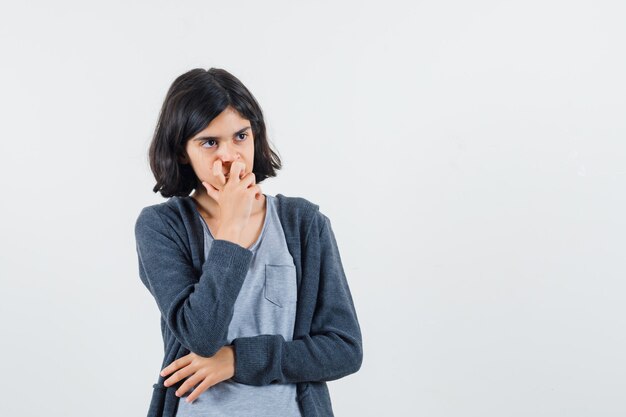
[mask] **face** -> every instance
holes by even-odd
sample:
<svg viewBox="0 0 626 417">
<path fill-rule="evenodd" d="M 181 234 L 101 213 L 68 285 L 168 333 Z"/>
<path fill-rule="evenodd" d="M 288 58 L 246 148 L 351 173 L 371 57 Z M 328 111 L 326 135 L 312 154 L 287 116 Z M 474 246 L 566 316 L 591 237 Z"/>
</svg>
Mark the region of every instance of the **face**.
<svg viewBox="0 0 626 417">
<path fill-rule="evenodd" d="M 207 182 L 220 190 L 224 188 L 218 176 L 214 175 L 214 168 L 216 163 L 223 174 L 229 174 L 233 161 L 241 161 L 246 165 L 240 176 L 246 175 L 253 171 L 254 151 L 254 139 L 250 121 L 242 118 L 233 107 L 228 107 L 217 116 L 206 128 L 187 141 L 185 148 L 186 154 L 183 159 L 183 163 L 190 163 L 199 180 Z"/>
</svg>

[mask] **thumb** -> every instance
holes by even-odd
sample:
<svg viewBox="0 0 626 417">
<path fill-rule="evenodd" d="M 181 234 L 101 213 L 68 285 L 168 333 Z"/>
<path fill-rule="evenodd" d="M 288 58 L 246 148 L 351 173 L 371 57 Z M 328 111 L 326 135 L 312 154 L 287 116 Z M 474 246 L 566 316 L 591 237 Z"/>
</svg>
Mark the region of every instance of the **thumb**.
<svg viewBox="0 0 626 417">
<path fill-rule="evenodd" d="M 219 190 L 214 187 L 210 184 L 206 182 L 203 181 L 202 183 L 205 188 L 206 188 L 208 195 L 214 199 L 214 200 L 219 201 Z"/>
</svg>

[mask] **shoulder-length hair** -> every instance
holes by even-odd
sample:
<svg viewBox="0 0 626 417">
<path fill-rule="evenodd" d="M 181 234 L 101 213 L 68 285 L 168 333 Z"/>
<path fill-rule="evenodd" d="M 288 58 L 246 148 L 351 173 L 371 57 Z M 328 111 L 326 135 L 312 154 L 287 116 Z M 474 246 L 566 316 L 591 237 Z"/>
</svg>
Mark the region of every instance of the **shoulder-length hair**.
<svg viewBox="0 0 626 417">
<path fill-rule="evenodd" d="M 263 114 L 261 108 L 254 97 L 240 80 L 225 70 L 216 68 L 204 69 L 198 68 L 189 71 L 177 77 L 170 87 L 165 98 L 148 152 L 149 164 L 156 181 L 153 192 L 160 192 L 163 197 L 188 196 L 191 191 L 201 186 L 200 181 L 193 170 L 191 164 L 181 162 L 187 141 L 207 127 L 211 121 L 229 106 L 233 107 L 243 119 L 250 120 L 254 141 L 254 153 L 253 170 L 256 184 L 260 183 L 268 177 L 276 177 L 276 171 L 283 167 L 280 158 L 269 146 Z"/>
</svg>

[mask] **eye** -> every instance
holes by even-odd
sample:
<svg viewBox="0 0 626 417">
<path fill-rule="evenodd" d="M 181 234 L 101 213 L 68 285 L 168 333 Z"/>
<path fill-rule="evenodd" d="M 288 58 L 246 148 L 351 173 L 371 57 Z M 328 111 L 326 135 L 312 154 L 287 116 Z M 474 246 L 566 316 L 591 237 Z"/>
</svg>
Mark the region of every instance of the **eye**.
<svg viewBox="0 0 626 417">
<path fill-rule="evenodd" d="M 210 142 L 215 142 L 215 140 L 213 139 L 208 139 L 210 140 L 203 141 L 201 144 L 201 146 L 207 148 L 211 148 L 212 146 L 207 147 L 205 146 L 204 145 Z"/>
<path fill-rule="evenodd" d="M 201 142 L 201 146 L 205 148 L 212 148 L 215 146 L 204 146 L 208 143 L 213 143 L 217 142 L 213 139 L 209 139 Z M 240 139 L 237 141 L 241 142 L 245 141 L 248 135 L 247 133 L 240 133 L 236 136 Z"/>
</svg>

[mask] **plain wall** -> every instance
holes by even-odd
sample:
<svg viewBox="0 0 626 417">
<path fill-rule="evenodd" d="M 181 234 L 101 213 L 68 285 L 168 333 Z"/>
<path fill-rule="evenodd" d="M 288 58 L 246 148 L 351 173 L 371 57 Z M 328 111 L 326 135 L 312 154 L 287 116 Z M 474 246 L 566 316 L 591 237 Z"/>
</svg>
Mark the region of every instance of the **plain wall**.
<svg viewBox="0 0 626 417">
<path fill-rule="evenodd" d="M 284 169 L 261 185 L 263 192 L 303 197 L 315 202 L 332 221 L 363 333 L 364 359 L 361 371 L 328 384 L 336 416 L 521 417 L 623 416 L 626 338 L 626 220 L 626 117 L 626 5 L 621 1 L 534 1 L 338 2 L 334 1 L 192 2 L 4 2 L 0 7 L 0 112 L 1 122 L 0 302 L 2 367 L 0 416 L 140 416 L 146 413 L 163 355 L 158 308 L 139 278 L 133 227 L 141 208 L 165 200 L 151 191 L 154 183 L 147 161 L 147 150 L 166 91 L 177 76 L 193 68 L 220 67 L 230 71 L 248 86 L 264 110 L 270 141 L 283 159 Z"/>
</svg>

